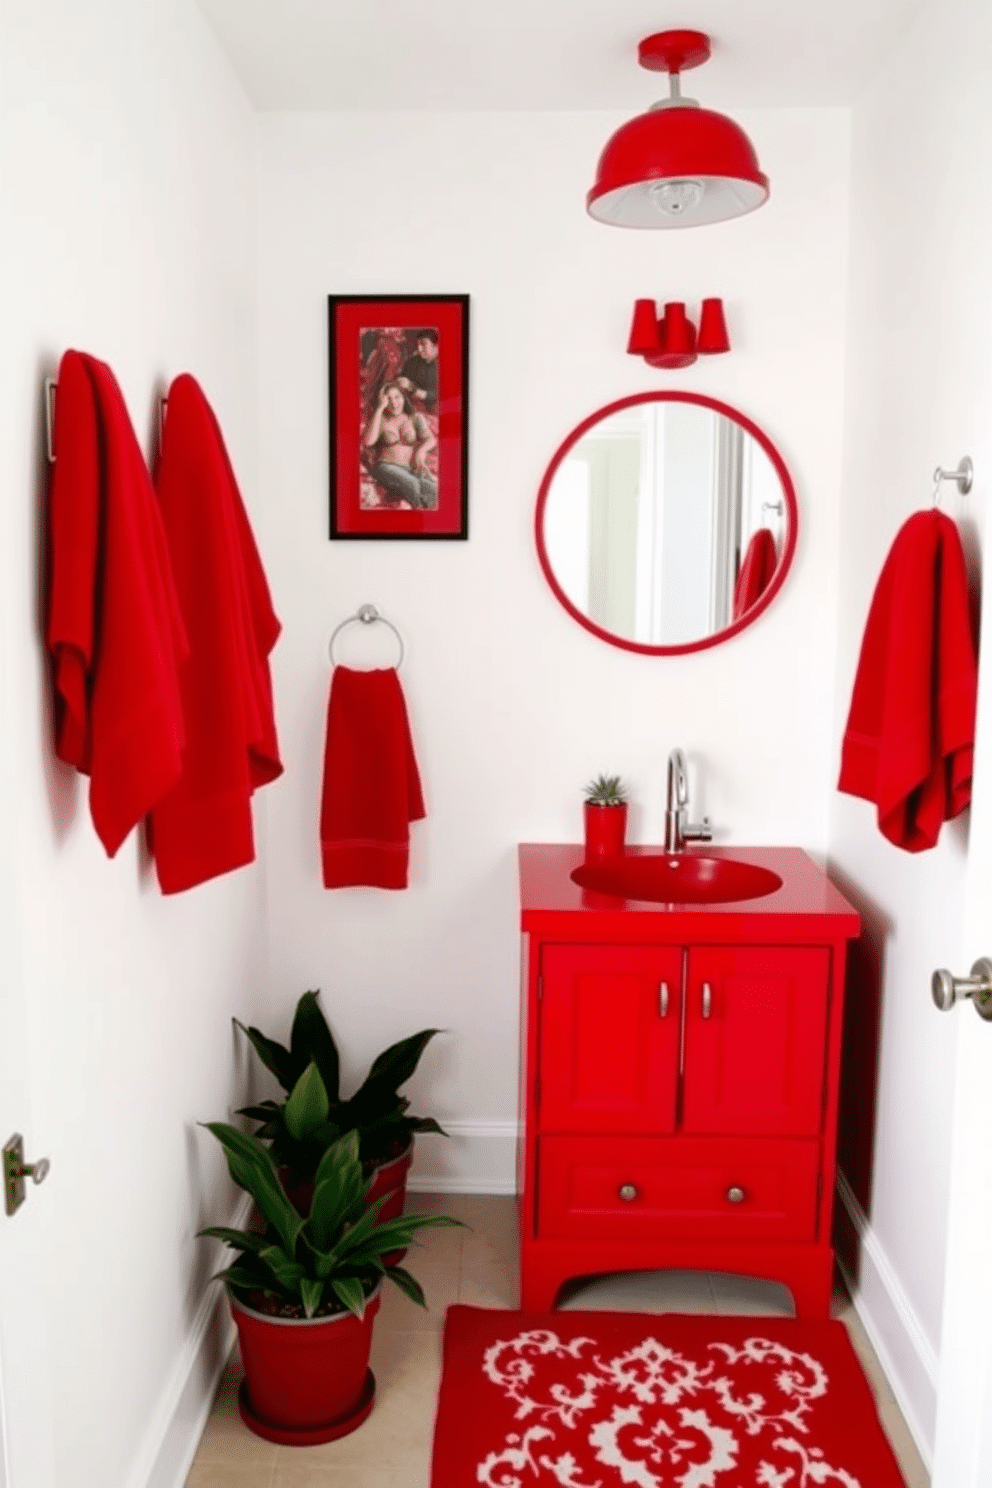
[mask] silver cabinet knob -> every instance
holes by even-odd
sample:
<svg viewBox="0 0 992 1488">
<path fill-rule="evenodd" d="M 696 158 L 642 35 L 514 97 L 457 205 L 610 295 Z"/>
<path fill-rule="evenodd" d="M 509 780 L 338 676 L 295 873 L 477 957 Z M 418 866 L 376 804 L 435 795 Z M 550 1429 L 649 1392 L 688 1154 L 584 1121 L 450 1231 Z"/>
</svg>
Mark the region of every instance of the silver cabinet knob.
<svg viewBox="0 0 992 1488">
<path fill-rule="evenodd" d="M 661 981 L 659 989 L 659 1014 L 662 1019 L 667 1018 L 669 1009 L 669 987 L 667 981 Z"/>
<path fill-rule="evenodd" d="M 712 990 L 709 982 L 704 982 L 702 986 L 702 1018 L 709 1019 L 712 1012 Z"/>
<path fill-rule="evenodd" d="M 630 1183 L 624 1183 L 618 1190 L 620 1199 L 626 1202 L 631 1202 L 636 1199 L 638 1191 L 635 1185 Z"/>
<path fill-rule="evenodd" d="M 745 1197 L 745 1193 L 744 1188 L 734 1185 L 728 1188 L 726 1197 L 730 1203 L 739 1204 L 743 1202 Z"/>
<path fill-rule="evenodd" d="M 992 1021 L 992 959 L 980 958 L 972 965 L 970 977 L 957 978 L 947 969 L 939 969 L 934 972 L 931 981 L 931 990 L 934 1003 L 942 1011 L 948 1011 L 961 999 L 970 998 L 976 1010 L 983 1019 Z"/>
</svg>

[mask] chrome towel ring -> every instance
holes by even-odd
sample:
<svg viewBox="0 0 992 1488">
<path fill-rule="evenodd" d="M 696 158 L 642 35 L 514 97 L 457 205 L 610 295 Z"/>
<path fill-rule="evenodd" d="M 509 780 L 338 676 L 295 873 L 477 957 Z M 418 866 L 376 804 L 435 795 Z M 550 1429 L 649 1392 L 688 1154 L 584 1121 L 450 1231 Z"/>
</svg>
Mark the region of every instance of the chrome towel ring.
<svg viewBox="0 0 992 1488">
<path fill-rule="evenodd" d="M 334 642 L 340 632 L 348 626 L 356 622 L 368 625 L 378 622 L 384 624 L 395 634 L 399 647 L 399 657 L 396 664 L 397 668 L 402 665 L 405 653 L 404 645 L 401 634 L 395 625 L 378 611 L 374 604 L 368 603 L 360 606 L 357 612 L 339 623 L 331 634 L 328 648 L 329 656 L 332 666 L 337 665 L 334 653 Z"/>
</svg>

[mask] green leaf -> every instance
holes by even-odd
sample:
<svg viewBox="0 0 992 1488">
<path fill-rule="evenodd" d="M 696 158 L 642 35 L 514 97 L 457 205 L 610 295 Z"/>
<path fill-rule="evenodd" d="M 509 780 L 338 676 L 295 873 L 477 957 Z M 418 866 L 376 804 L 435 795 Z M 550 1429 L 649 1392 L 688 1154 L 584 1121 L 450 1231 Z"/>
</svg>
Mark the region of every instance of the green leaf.
<svg viewBox="0 0 992 1488">
<path fill-rule="evenodd" d="M 389 1047 L 378 1056 L 371 1067 L 368 1079 L 388 1082 L 388 1088 L 395 1091 L 411 1077 L 427 1044 L 441 1030 L 426 1029 Z"/>
<path fill-rule="evenodd" d="M 300 999 L 297 1005 L 291 1035 L 292 1056 L 298 1068 L 302 1069 L 312 1060 L 316 1063 L 329 1098 L 333 1103 L 337 1103 L 339 1092 L 339 1057 L 336 1045 L 318 1002 L 318 991 L 307 991 Z"/>
<path fill-rule="evenodd" d="M 258 1253 L 258 1259 L 268 1267 L 282 1287 L 295 1295 L 299 1295 L 301 1283 L 305 1276 L 305 1267 L 285 1252 L 280 1246 L 269 1245 Z"/>
<path fill-rule="evenodd" d="M 362 1212 L 356 1221 L 342 1231 L 341 1223 L 328 1234 L 319 1235 L 312 1222 L 313 1210 L 309 1227 L 317 1243 L 313 1248 L 318 1249 L 325 1264 L 330 1268 L 340 1263 L 364 1246 L 378 1223 L 378 1214 L 385 1201 L 384 1197 Z M 303 1237 L 307 1238 L 306 1228 Z"/>
<path fill-rule="evenodd" d="M 284 1089 L 289 1090 L 294 1082 L 293 1066 L 290 1051 L 276 1041 L 268 1039 L 260 1030 L 253 1026 L 246 1027 L 236 1020 L 238 1026 L 250 1040 L 264 1066 L 272 1072 Z"/>
<path fill-rule="evenodd" d="M 197 1232 L 197 1237 L 212 1237 L 221 1239 L 233 1248 L 258 1254 L 268 1243 L 263 1235 L 254 1232 L 237 1230 L 221 1226 L 212 1226 Z"/>
<path fill-rule="evenodd" d="M 264 1216 L 274 1226 L 288 1254 L 293 1255 L 303 1219 L 291 1204 L 280 1184 L 274 1161 L 268 1150 L 257 1138 L 225 1123 L 203 1123 L 224 1146 L 230 1173 L 236 1183 L 250 1193 Z"/>
<path fill-rule="evenodd" d="M 297 1300 L 275 1281 L 272 1274 L 258 1263 L 254 1257 L 245 1257 L 225 1270 L 217 1273 L 216 1277 L 223 1280 L 229 1287 L 247 1291 L 258 1289 L 287 1301 Z"/>
<path fill-rule="evenodd" d="M 420 1229 L 429 1227 L 458 1226 L 461 1222 L 449 1216 L 410 1214 L 379 1223 L 362 1243 L 347 1253 L 347 1264 L 358 1267 L 373 1262 L 375 1258 L 418 1243 L 417 1234 Z"/>
<path fill-rule="evenodd" d="M 282 1106 L 273 1101 L 269 1100 L 259 1104 L 238 1108 L 236 1114 L 244 1115 L 258 1121 L 267 1122 L 275 1115 L 282 1112 Z"/>
<path fill-rule="evenodd" d="M 324 1289 L 324 1280 L 303 1279 L 300 1286 L 301 1297 L 307 1318 L 311 1318 L 321 1302 Z"/>
<path fill-rule="evenodd" d="M 309 1136 L 327 1119 L 329 1108 L 327 1092 L 316 1063 L 311 1061 L 295 1084 L 285 1104 L 284 1115 L 285 1124 L 291 1135 L 298 1140 Z"/>
<path fill-rule="evenodd" d="M 423 1289 L 419 1281 L 405 1268 L 398 1266 L 386 1267 L 386 1274 L 413 1302 L 426 1309 L 427 1305 Z"/>
<path fill-rule="evenodd" d="M 360 1280 L 354 1277 L 331 1278 L 331 1287 L 335 1294 L 345 1307 L 361 1319 L 364 1315 L 365 1305 L 365 1296 L 364 1289 Z"/>
<path fill-rule="evenodd" d="M 361 1177 L 361 1168 L 359 1160 L 359 1134 L 353 1129 L 346 1132 L 323 1153 L 315 1175 L 316 1184 L 324 1182 L 334 1171 L 346 1172 L 354 1167 Z"/>
</svg>

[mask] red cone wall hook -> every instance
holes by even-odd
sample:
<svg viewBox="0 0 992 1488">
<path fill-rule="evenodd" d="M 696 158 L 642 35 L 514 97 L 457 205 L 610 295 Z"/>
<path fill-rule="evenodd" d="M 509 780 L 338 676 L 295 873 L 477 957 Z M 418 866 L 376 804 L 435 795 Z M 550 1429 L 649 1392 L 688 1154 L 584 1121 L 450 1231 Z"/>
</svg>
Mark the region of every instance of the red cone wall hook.
<svg viewBox="0 0 992 1488">
<path fill-rule="evenodd" d="M 666 302 L 663 315 L 658 317 L 655 302 L 649 299 L 636 299 L 627 350 L 630 354 L 643 356 L 649 365 L 669 369 L 675 369 L 691 365 L 699 355 L 719 354 L 731 350 L 721 298 L 707 298 L 702 301 L 698 331 L 687 315 L 685 302 Z"/>
</svg>

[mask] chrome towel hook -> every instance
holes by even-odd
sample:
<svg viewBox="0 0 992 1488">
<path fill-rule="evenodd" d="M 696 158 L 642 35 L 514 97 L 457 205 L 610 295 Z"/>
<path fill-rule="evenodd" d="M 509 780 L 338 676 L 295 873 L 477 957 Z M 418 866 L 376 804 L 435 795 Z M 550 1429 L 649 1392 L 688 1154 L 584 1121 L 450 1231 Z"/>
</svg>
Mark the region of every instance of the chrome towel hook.
<svg viewBox="0 0 992 1488">
<path fill-rule="evenodd" d="M 339 623 L 331 635 L 328 648 L 329 656 L 332 666 L 337 664 L 334 655 L 334 642 L 339 633 L 348 626 L 356 622 L 368 625 L 379 622 L 387 626 L 395 634 L 399 647 L 399 657 L 396 664 L 397 668 L 402 665 L 405 653 L 402 637 L 396 626 L 378 611 L 374 604 L 367 603 L 360 606 L 357 612 Z"/>
<path fill-rule="evenodd" d="M 955 481 L 961 494 L 967 494 L 971 489 L 973 482 L 973 463 L 970 457 L 965 456 L 960 460 L 956 469 L 952 471 L 946 471 L 939 465 L 934 472 L 934 484 L 933 503 L 938 504 L 941 484 L 945 481 Z"/>
</svg>

